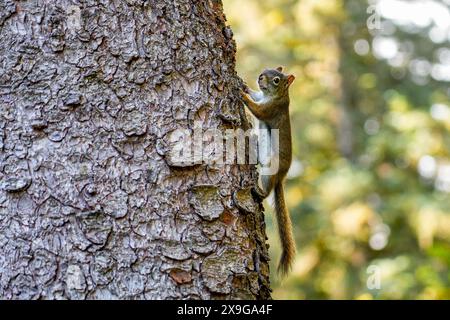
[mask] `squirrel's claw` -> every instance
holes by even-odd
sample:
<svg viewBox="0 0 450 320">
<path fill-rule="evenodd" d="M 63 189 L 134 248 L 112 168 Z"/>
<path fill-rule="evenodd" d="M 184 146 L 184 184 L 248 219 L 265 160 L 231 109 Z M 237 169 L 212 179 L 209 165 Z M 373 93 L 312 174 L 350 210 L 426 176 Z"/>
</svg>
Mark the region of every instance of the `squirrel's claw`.
<svg viewBox="0 0 450 320">
<path fill-rule="evenodd" d="M 245 83 L 243 83 L 241 91 L 248 94 L 250 93 L 250 90 L 247 84 Z"/>
<path fill-rule="evenodd" d="M 249 103 L 247 102 L 251 101 L 251 98 L 248 93 L 245 92 L 241 89 L 240 91 L 242 98 L 245 101 L 243 102 Z"/>
</svg>

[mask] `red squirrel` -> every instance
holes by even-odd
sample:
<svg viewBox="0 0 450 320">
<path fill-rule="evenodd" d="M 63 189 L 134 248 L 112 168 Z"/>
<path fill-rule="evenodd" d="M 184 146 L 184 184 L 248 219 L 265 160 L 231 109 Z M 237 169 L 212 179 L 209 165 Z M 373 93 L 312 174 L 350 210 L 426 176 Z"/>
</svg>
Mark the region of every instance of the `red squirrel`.
<svg viewBox="0 0 450 320">
<path fill-rule="evenodd" d="M 282 67 L 275 69 L 268 69 L 262 72 L 258 79 L 259 91 L 250 90 L 246 85 L 241 93 L 244 101 L 251 112 L 260 122 L 260 128 L 266 128 L 270 130 L 277 129 L 279 134 L 279 141 L 277 146 L 277 150 L 273 150 L 275 145 L 271 144 L 272 151 L 278 153 L 278 170 L 274 175 L 261 175 L 261 187 L 258 187 L 257 193 L 262 199 L 266 198 L 274 189 L 275 206 L 275 210 L 279 234 L 282 246 L 282 253 L 278 267 L 278 272 L 285 276 L 290 271 L 295 255 L 295 243 L 292 232 L 292 225 L 289 213 L 286 206 L 284 197 L 283 182 L 286 175 L 290 167 L 292 159 L 292 142 L 289 112 L 289 88 L 295 79 L 295 75 L 287 75 L 282 72 Z"/>
</svg>

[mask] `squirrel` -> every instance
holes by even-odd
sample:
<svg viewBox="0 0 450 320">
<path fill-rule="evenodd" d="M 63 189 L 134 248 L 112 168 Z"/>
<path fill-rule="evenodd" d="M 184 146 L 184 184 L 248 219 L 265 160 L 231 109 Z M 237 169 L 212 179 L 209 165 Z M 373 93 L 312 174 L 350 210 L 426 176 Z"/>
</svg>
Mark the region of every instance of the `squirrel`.
<svg viewBox="0 0 450 320">
<path fill-rule="evenodd" d="M 258 119 L 260 123 L 259 127 L 266 129 L 279 129 L 279 140 L 278 145 L 271 144 L 271 153 L 278 152 L 278 171 L 274 174 L 261 176 L 261 186 L 254 189 L 256 195 L 263 199 L 269 196 L 272 190 L 274 190 L 274 204 L 279 234 L 282 246 L 282 254 L 278 266 L 278 273 L 284 276 L 290 271 L 295 255 L 295 242 L 293 238 L 291 219 L 285 203 L 283 185 L 283 181 L 290 167 L 292 159 L 292 143 L 289 112 L 289 88 L 295 79 L 295 75 L 287 75 L 282 73 L 283 69 L 281 66 L 275 69 L 267 69 L 262 72 L 257 81 L 260 91 L 251 90 L 247 85 L 244 85 L 241 95 L 245 103 L 253 115 Z M 266 147 L 261 145 L 261 138 L 259 148 Z"/>
</svg>

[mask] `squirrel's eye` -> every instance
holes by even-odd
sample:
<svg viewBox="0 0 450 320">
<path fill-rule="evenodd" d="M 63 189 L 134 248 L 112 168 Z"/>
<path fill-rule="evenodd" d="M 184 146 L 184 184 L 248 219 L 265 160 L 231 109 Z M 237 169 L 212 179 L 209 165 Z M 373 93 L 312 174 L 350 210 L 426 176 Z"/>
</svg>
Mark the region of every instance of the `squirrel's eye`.
<svg viewBox="0 0 450 320">
<path fill-rule="evenodd" d="M 263 75 L 260 75 L 259 77 L 259 81 L 260 79 L 262 82 L 263 78 Z"/>
<path fill-rule="evenodd" d="M 273 79 L 273 83 L 276 85 L 278 85 L 280 82 L 280 78 L 278 77 L 276 77 Z"/>
</svg>

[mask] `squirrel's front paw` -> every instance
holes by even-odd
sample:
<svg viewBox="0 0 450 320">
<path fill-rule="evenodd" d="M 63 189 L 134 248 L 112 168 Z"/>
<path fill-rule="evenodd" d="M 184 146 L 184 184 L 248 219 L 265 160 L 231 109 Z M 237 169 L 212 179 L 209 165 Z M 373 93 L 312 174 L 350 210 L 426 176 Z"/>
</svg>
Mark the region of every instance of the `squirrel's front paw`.
<svg viewBox="0 0 450 320">
<path fill-rule="evenodd" d="M 242 90 L 240 92 L 243 100 L 247 103 L 247 102 L 251 101 L 251 98 L 248 93 L 247 93 Z"/>
<path fill-rule="evenodd" d="M 249 94 L 250 93 L 250 89 L 246 83 L 243 83 L 242 87 L 242 91 L 245 93 Z"/>
</svg>

